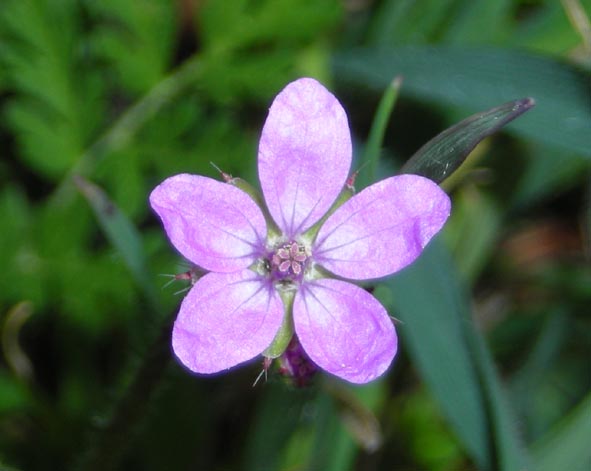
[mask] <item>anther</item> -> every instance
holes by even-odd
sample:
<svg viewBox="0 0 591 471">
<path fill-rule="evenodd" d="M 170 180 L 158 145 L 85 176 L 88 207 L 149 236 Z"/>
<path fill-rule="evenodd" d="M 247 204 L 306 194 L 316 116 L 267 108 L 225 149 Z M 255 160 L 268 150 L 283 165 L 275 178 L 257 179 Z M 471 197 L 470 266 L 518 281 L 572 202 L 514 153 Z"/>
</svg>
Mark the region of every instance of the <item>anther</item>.
<svg viewBox="0 0 591 471">
<path fill-rule="evenodd" d="M 277 276 L 279 281 L 283 281 L 288 280 L 292 281 L 301 276 L 304 270 L 306 261 L 308 257 L 305 247 L 300 246 L 297 242 L 293 241 L 280 245 L 271 256 L 269 261 L 271 266 L 271 272 Z"/>
</svg>

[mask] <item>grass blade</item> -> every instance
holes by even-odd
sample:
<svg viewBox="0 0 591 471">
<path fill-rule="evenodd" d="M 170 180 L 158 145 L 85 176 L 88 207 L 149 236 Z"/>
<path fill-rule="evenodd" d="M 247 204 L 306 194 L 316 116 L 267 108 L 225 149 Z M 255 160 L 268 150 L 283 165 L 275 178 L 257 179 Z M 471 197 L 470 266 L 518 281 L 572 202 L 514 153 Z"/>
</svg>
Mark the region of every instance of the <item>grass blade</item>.
<svg viewBox="0 0 591 471">
<path fill-rule="evenodd" d="M 398 331 L 415 366 L 441 406 L 443 413 L 479 469 L 491 469 L 490 442 L 485 401 L 482 395 L 477 371 L 471 360 L 471 353 L 465 338 L 463 325 L 466 321 L 467 307 L 459 293 L 459 287 L 451 269 L 451 262 L 443 246 L 433 241 L 419 259 L 411 266 L 385 282 L 375 291 L 378 297 L 383 287 L 388 289 L 394 315 L 402 321 Z M 388 305 L 387 299 L 381 299 Z"/>
<path fill-rule="evenodd" d="M 591 465 L 591 449 L 589 445 L 589 437 L 591 437 L 591 393 L 586 398 L 548 435 L 535 444 L 533 451 L 537 471 L 550 471 L 562 469 L 575 471 L 589 469 Z"/>
<path fill-rule="evenodd" d="M 118 251 L 137 284 L 153 307 L 158 310 L 159 303 L 149 278 L 140 235 L 135 227 L 130 221 L 109 198 L 101 188 L 80 176 L 75 176 L 74 181 L 76 186 L 89 203 L 94 212 L 100 226 L 110 242 Z"/>
<path fill-rule="evenodd" d="M 591 93 L 588 73 L 570 64 L 551 58 L 524 52 L 492 48 L 466 48 L 443 46 L 410 46 L 390 49 L 359 49 L 336 55 L 333 59 L 334 75 L 342 81 L 382 90 L 395 75 L 402 74 L 405 79 L 405 86 L 402 93 L 432 103 L 475 111 L 522 97 L 533 96 L 536 101 L 536 112 L 529 114 L 527 118 L 511 124 L 510 129 L 519 135 L 591 157 Z"/>
<path fill-rule="evenodd" d="M 397 99 L 402 82 L 402 77 L 399 76 L 394 78 L 385 91 L 380 101 L 376 111 L 363 157 L 363 161 L 369 165 L 369 169 L 368 173 L 370 182 L 374 182 L 378 180 L 378 171 L 380 150 L 382 146 L 385 133 L 389 120 Z"/>
</svg>

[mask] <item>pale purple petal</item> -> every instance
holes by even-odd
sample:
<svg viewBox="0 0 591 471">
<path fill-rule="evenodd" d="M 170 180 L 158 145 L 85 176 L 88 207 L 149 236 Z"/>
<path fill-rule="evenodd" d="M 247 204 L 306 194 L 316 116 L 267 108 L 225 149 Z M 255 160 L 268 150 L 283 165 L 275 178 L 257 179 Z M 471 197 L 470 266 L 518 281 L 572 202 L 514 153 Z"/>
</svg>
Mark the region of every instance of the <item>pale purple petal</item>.
<svg viewBox="0 0 591 471">
<path fill-rule="evenodd" d="M 248 267 L 260 255 L 263 248 L 267 229 L 263 214 L 252 198 L 241 190 L 229 184 L 220 182 L 207 177 L 184 174 L 180 174 L 167 179 L 154 189 L 150 196 L 151 206 L 160 217 L 170 241 L 184 257 L 204 269 L 221 272 L 229 272 Z"/>
<path fill-rule="evenodd" d="M 322 279 L 304 285 L 296 295 L 293 308 L 295 330 L 302 346 L 312 361 L 328 372 L 353 383 L 366 383 L 382 375 L 391 363 L 397 351 L 397 338 L 393 323 L 385 309 L 374 297 L 364 290 L 347 282 L 331 279 Z"/>
<path fill-rule="evenodd" d="M 172 343 L 174 353 L 185 366 L 195 372 L 208 374 L 218 372 L 254 358 L 270 345 L 281 324 L 284 312 L 283 304 L 277 291 L 269 283 L 264 283 L 260 276 L 247 269 L 238 272 L 230 273 L 209 273 L 199 280 L 192 288 L 183 301 L 173 328 Z"/>
<path fill-rule="evenodd" d="M 342 107 L 335 97 L 318 82 L 309 78 L 303 78 L 289 84 L 275 99 L 271 107 L 260 139 L 258 161 L 259 176 L 263 193 L 272 217 L 288 238 L 300 234 L 314 224 L 325 214 L 342 190 L 350 169 L 352 149 L 347 117 Z"/>
<path fill-rule="evenodd" d="M 431 180 L 415 175 L 400 175 L 383 180 L 367 188 L 349 200 L 334 212 L 323 225 L 318 234 L 313 252 L 315 261 L 336 275 L 351 279 L 361 280 L 382 277 L 393 273 L 403 268 L 416 259 L 433 236 L 440 230 L 450 214 L 451 203 L 449 197 Z"/>
</svg>

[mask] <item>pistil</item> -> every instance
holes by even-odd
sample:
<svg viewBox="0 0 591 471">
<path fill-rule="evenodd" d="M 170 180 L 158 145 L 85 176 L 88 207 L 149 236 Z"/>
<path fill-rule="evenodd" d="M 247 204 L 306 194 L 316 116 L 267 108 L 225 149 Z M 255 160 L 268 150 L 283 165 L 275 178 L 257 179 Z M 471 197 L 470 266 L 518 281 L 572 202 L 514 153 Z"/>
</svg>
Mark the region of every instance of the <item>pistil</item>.
<svg viewBox="0 0 591 471">
<path fill-rule="evenodd" d="M 291 281 L 300 280 L 305 269 L 307 260 L 309 256 L 305 246 L 301 245 L 294 241 L 280 245 L 271 255 L 270 260 L 271 274 L 278 280 L 282 281 L 286 280 Z"/>
</svg>

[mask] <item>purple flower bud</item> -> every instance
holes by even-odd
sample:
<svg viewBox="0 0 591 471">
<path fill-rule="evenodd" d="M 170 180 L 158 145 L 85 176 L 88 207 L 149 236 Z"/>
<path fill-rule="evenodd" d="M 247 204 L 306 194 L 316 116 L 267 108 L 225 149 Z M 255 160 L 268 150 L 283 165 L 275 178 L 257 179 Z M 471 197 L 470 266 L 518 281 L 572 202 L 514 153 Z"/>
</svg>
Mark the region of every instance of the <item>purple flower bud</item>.
<svg viewBox="0 0 591 471">
<path fill-rule="evenodd" d="M 279 372 L 290 379 L 296 387 L 307 387 L 318 370 L 318 367 L 309 359 L 296 337 L 293 337 L 287 348 L 279 359 L 280 365 Z"/>
</svg>

